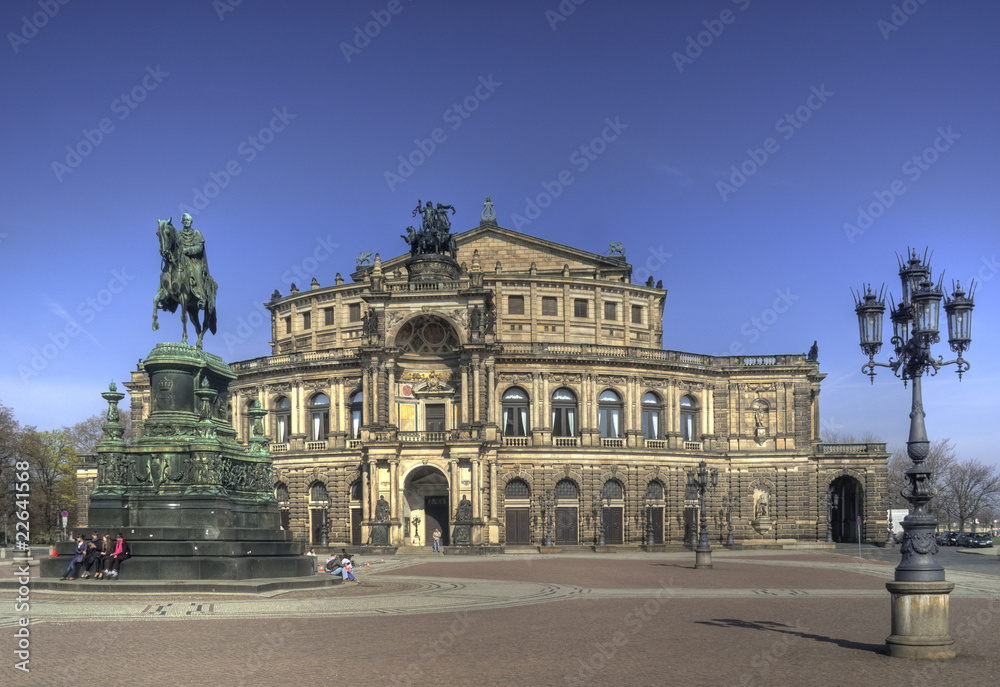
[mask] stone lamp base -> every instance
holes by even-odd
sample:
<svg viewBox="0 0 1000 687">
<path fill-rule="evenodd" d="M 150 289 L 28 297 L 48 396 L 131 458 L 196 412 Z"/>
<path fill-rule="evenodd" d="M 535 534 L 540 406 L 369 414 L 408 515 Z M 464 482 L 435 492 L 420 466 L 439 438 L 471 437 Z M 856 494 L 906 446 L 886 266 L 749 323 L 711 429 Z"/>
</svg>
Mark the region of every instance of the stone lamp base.
<svg viewBox="0 0 1000 687">
<path fill-rule="evenodd" d="M 955 587 L 954 583 L 944 581 L 922 582 L 906 582 L 895 581 L 885 583 L 891 595 L 891 634 L 886 640 L 888 654 L 893 657 L 921 659 L 950 659 L 955 657 L 955 644 L 949 633 L 949 594 Z"/>
</svg>

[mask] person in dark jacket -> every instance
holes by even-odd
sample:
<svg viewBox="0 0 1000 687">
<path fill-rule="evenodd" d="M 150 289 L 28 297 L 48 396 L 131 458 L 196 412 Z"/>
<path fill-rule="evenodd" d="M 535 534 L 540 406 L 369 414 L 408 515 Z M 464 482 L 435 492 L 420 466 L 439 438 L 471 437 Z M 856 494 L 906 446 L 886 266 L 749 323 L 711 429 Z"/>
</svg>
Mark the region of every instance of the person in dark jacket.
<svg viewBox="0 0 1000 687">
<path fill-rule="evenodd" d="M 86 551 L 86 544 L 83 535 L 77 535 L 77 543 L 74 556 L 69 563 L 60 580 L 67 580 L 72 581 L 79 575 L 79 569 L 83 562 Z"/>
</svg>

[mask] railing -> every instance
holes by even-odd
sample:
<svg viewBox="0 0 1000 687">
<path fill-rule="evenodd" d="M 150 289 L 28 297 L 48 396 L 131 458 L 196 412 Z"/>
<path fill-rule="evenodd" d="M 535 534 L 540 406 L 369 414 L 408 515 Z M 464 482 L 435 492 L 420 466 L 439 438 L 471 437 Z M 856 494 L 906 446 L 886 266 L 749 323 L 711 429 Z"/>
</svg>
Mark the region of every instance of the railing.
<svg viewBox="0 0 1000 687">
<path fill-rule="evenodd" d="M 683 450 L 702 450 L 702 442 L 698 442 L 685 441 L 683 444 Z"/>
<path fill-rule="evenodd" d="M 882 453 L 886 452 L 886 443 L 864 442 L 866 443 L 824 443 L 819 445 L 820 454 L 859 454 Z"/>
<path fill-rule="evenodd" d="M 768 356 L 712 356 L 684 352 L 632 346 L 614 346 L 599 344 L 574 344 L 542 342 L 513 342 L 503 344 L 503 353 L 507 355 L 548 355 L 581 357 L 592 356 L 604 359 L 613 358 L 630 358 L 685 363 L 714 367 L 733 366 L 763 366 L 783 364 L 797 364 L 805 362 L 805 354 Z"/>
<path fill-rule="evenodd" d="M 644 443 L 646 448 L 655 449 L 667 449 L 667 441 L 662 439 L 646 439 Z"/>
<path fill-rule="evenodd" d="M 462 281 L 454 280 L 447 280 L 443 281 L 419 282 L 398 282 L 384 283 L 383 289 L 392 292 L 411 292 L 434 291 L 454 291 L 466 288 Z"/>
<path fill-rule="evenodd" d="M 327 447 L 327 441 L 315 441 L 313 442 L 306 442 L 305 447 L 305 451 L 312 451 L 325 450 Z"/>
<path fill-rule="evenodd" d="M 270 452 L 275 453 L 287 452 L 289 449 L 289 445 L 286 443 L 272 443 L 269 448 Z"/>
<path fill-rule="evenodd" d="M 363 444 L 362 440 L 358 439 L 351 439 L 346 441 L 346 447 L 349 449 L 359 449 L 363 448 Z"/>
<path fill-rule="evenodd" d="M 563 448 L 570 447 L 574 447 L 578 446 L 578 437 L 554 437 L 553 440 L 555 447 Z"/>
<path fill-rule="evenodd" d="M 512 447 L 526 447 L 530 446 L 530 439 L 527 437 L 504 437 L 503 441 L 505 446 Z"/>
<path fill-rule="evenodd" d="M 406 432 L 398 432 L 398 441 L 403 442 L 421 442 L 438 443 L 447 441 L 449 437 L 449 432 L 412 431 Z"/>
<path fill-rule="evenodd" d="M 230 365 L 231 370 L 238 373 L 247 371 L 285 366 L 299 363 L 320 361 L 324 362 L 344 360 L 356 360 L 356 351 L 342 349 L 326 351 L 306 351 L 280 355 L 255 358 L 250 360 L 232 363 Z"/>
<path fill-rule="evenodd" d="M 601 446 L 607 448 L 625 448 L 625 440 L 622 438 L 614 438 L 603 437 L 601 440 Z"/>
</svg>

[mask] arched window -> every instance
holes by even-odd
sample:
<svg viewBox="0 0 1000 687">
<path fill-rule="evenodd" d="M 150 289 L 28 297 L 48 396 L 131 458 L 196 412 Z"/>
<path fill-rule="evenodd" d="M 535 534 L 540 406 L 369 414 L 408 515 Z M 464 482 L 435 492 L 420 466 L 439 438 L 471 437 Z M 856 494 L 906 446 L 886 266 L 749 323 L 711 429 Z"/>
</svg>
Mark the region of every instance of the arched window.
<svg viewBox="0 0 1000 687">
<path fill-rule="evenodd" d="M 566 499 L 570 500 L 579 498 L 579 491 L 577 486 L 571 479 L 562 479 L 556 484 L 555 495 L 560 500 Z"/>
<path fill-rule="evenodd" d="M 680 402 L 681 428 L 682 440 L 691 442 L 697 441 L 698 423 L 698 414 L 696 400 L 690 395 L 685 395 Z"/>
<path fill-rule="evenodd" d="M 643 395 L 641 403 L 642 407 L 642 430 L 643 434 L 646 439 L 661 439 L 661 399 L 654 392 L 648 392 Z"/>
<path fill-rule="evenodd" d="M 569 389 L 564 387 L 556 390 L 552 396 L 552 435 L 558 437 L 573 437 L 578 435 L 577 412 L 577 400 L 575 394 Z"/>
<path fill-rule="evenodd" d="M 321 482 L 314 482 L 310 488 L 310 500 L 313 502 L 325 502 L 329 500 L 326 485 Z"/>
<path fill-rule="evenodd" d="M 623 498 L 623 489 L 621 483 L 616 480 L 609 480 L 604 483 L 601 493 L 602 498 L 605 499 L 619 500 Z"/>
<path fill-rule="evenodd" d="M 275 499 L 279 502 L 284 503 L 289 501 L 289 493 L 287 485 L 281 482 L 280 482 L 275 485 Z"/>
<path fill-rule="evenodd" d="M 664 497 L 664 489 L 662 483 L 655 480 L 648 483 L 645 495 L 645 499 L 653 501 L 662 501 Z"/>
<path fill-rule="evenodd" d="M 350 487 L 350 500 L 353 502 L 360 502 L 362 499 L 362 484 L 360 480 L 352 483 Z"/>
<path fill-rule="evenodd" d="M 599 409 L 599 415 L 598 420 L 600 437 L 605 438 L 620 438 L 622 430 L 621 426 L 622 404 L 620 396 L 615 392 L 611 390 L 606 390 L 600 394 L 598 399 Z"/>
<path fill-rule="evenodd" d="M 524 481 L 520 479 L 513 479 L 506 485 L 505 492 L 506 499 L 525 499 L 530 498 L 530 490 L 528 484 Z"/>
<path fill-rule="evenodd" d="M 291 431 L 291 401 L 286 397 L 279 397 L 275 404 L 275 432 L 274 439 L 276 443 L 284 443 L 288 442 Z"/>
<path fill-rule="evenodd" d="M 528 419 L 528 396 L 524 390 L 518 387 L 512 387 L 504 393 L 502 400 L 502 412 L 503 434 L 507 436 L 523 437 L 528 435 L 529 426 Z"/>
<path fill-rule="evenodd" d="M 310 419 L 310 432 L 312 441 L 325 441 L 329 433 L 329 413 L 330 401 L 328 396 L 322 393 L 318 393 L 312 397 L 309 405 Z"/>
<path fill-rule="evenodd" d="M 363 393 L 359 391 L 350 396 L 350 438 L 355 439 L 359 439 L 361 434 L 360 432 L 362 423 L 363 397 Z"/>
</svg>

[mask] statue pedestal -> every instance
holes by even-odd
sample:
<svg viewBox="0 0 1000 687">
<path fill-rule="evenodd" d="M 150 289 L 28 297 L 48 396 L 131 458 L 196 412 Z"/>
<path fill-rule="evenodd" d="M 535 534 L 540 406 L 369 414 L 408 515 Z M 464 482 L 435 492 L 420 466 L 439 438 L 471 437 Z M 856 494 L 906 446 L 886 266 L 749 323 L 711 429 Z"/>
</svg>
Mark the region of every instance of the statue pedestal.
<svg viewBox="0 0 1000 687">
<path fill-rule="evenodd" d="M 695 561 L 695 569 L 712 569 L 712 553 L 711 549 L 695 549 L 696 556 Z"/>
<path fill-rule="evenodd" d="M 946 581 L 924 582 L 904 582 L 895 581 L 885 583 L 891 595 L 891 634 L 886 640 L 887 652 L 894 657 L 924 659 L 949 659 L 955 657 L 955 644 L 949 633 L 949 595 L 956 585 Z"/>
<path fill-rule="evenodd" d="M 281 530 L 279 511 L 273 495 L 273 475 L 264 437 L 255 436 L 249 449 L 237 443 L 235 430 L 228 424 L 229 384 L 236 376 L 220 358 L 188 344 L 158 344 L 143 363 L 151 382 L 151 412 L 142 425 L 141 435 L 130 445 L 125 445 L 117 418 L 117 403 L 124 394 L 104 392 L 110 406 L 104 439 L 98 444 L 98 483 L 91 496 L 87 532 L 122 533 L 131 546 L 132 558 L 123 564 L 123 575 L 129 579 L 192 579 L 196 580 L 294 577 L 312 575 L 312 561 L 304 555 L 305 544 L 291 540 L 291 533 Z M 59 577 L 66 563 L 61 558 L 43 562 L 42 577 Z"/>
</svg>

